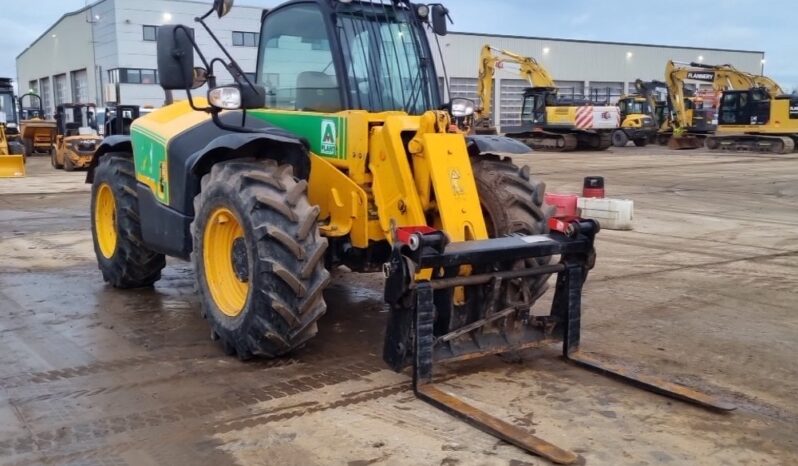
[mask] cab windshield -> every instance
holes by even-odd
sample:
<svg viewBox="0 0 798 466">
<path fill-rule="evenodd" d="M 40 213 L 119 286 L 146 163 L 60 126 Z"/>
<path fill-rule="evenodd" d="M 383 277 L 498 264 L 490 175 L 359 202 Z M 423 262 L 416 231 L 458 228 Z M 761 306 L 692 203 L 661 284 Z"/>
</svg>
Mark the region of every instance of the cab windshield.
<svg viewBox="0 0 798 466">
<path fill-rule="evenodd" d="M 360 11 L 338 15 L 338 28 L 353 108 L 375 111 L 399 110 L 416 115 L 439 106 L 434 69 L 428 46 L 419 22 L 410 16 L 409 11 L 388 6 L 376 6 L 369 11 L 363 4 Z"/>
<path fill-rule="evenodd" d="M 16 123 L 16 108 L 14 100 L 12 95 L 7 93 L 0 93 L 0 112 L 5 118 L 5 123 Z"/>
<path fill-rule="evenodd" d="M 650 107 L 648 103 L 643 101 L 631 100 L 623 101 L 623 105 L 621 105 L 621 110 L 628 114 L 640 114 L 647 115 L 651 113 Z"/>
</svg>

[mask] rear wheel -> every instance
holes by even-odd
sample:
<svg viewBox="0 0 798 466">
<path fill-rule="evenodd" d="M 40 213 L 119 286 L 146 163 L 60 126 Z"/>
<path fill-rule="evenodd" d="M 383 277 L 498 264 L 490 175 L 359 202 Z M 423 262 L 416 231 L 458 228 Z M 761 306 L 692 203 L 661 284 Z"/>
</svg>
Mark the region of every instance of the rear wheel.
<svg viewBox="0 0 798 466">
<path fill-rule="evenodd" d="M 118 288 L 133 288 L 149 286 L 158 280 L 165 265 L 165 256 L 147 248 L 142 241 L 134 165 L 130 154 L 111 153 L 102 157 L 95 170 L 92 188 L 91 209 L 92 232 L 95 252 L 100 270 L 105 281 Z"/>
<path fill-rule="evenodd" d="M 216 164 L 208 175 L 203 177 L 201 193 L 194 200 L 196 216 L 192 224 L 193 246 L 192 257 L 203 314 L 210 322 L 213 337 L 220 339 L 227 353 L 246 359 L 254 355 L 276 357 L 287 353 L 303 344 L 317 333 L 317 320 L 327 311 L 322 292 L 329 281 L 329 273 L 324 267 L 324 255 L 327 245 L 326 239 L 321 237 L 317 225 L 318 207 L 310 205 L 307 198 L 307 181 L 294 179 L 291 165 L 279 165 L 273 161 L 230 161 Z"/>
<path fill-rule="evenodd" d="M 613 146 L 618 147 L 625 147 L 629 140 L 627 134 L 622 130 L 615 130 L 612 134 L 612 142 Z"/>
<path fill-rule="evenodd" d="M 635 146 L 639 147 L 643 147 L 647 146 L 648 143 L 648 139 L 646 138 L 638 138 L 640 139 L 636 139 L 633 141 Z"/>
</svg>

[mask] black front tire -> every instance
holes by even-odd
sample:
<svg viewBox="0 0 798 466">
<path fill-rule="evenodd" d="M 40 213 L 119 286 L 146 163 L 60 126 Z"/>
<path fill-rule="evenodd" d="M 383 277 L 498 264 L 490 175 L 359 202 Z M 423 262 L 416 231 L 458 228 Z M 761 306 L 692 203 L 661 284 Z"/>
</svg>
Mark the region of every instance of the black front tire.
<svg viewBox="0 0 798 466">
<path fill-rule="evenodd" d="M 629 139 L 625 132 L 622 130 L 615 130 L 612 134 L 612 145 L 615 147 L 625 147 L 628 143 Z"/>
<path fill-rule="evenodd" d="M 319 208 L 310 204 L 307 198 L 307 181 L 295 179 L 290 165 L 279 165 L 274 161 L 234 161 L 214 164 L 210 173 L 203 177 L 201 193 L 194 200 L 196 216 L 192 224 L 193 246 L 192 258 L 202 309 L 212 328 L 212 337 L 219 339 L 226 353 L 235 354 L 242 360 L 255 356 L 276 357 L 286 354 L 302 345 L 317 333 L 317 322 L 327 310 L 322 293 L 329 282 L 329 272 L 323 267 L 327 240 L 321 236 L 317 224 Z M 239 281 L 248 283 L 245 303 L 237 313 L 223 312 L 220 304 L 215 301 L 205 264 L 205 238 L 209 222 L 220 208 L 233 212 L 243 231 L 244 258 L 246 266 Z"/>
<path fill-rule="evenodd" d="M 635 146 L 638 147 L 643 147 L 647 146 L 648 143 L 648 139 L 646 138 L 639 138 L 641 139 L 636 139 L 633 141 Z"/>
<path fill-rule="evenodd" d="M 137 184 L 134 165 L 131 154 L 123 153 L 108 153 L 101 158 L 95 170 L 92 187 L 91 214 L 93 242 L 99 268 L 105 281 L 117 288 L 136 288 L 150 286 L 161 278 L 161 270 L 165 267 L 165 256 L 147 248 L 142 238 L 138 207 Z M 104 183 L 110 186 L 114 198 L 116 215 L 115 219 L 116 247 L 111 257 L 106 257 L 102 252 L 98 242 L 96 210 L 97 192 Z"/>
<path fill-rule="evenodd" d="M 489 237 L 496 238 L 514 234 L 533 235 L 548 233 L 548 219 L 553 213 L 553 208 L 545 204 L 545 183 L 531 178 L 529 166 L 517 167 L 510 159 L 488 154 L 482 154 L 471 159 L 475 178 Z M 548 274 L 525 280 L 534 301 L 546 291 Z M 545 265 L 550 262 L 550 256 L 528 260 L 526 266 L 531 267 Z"/>
</svg>

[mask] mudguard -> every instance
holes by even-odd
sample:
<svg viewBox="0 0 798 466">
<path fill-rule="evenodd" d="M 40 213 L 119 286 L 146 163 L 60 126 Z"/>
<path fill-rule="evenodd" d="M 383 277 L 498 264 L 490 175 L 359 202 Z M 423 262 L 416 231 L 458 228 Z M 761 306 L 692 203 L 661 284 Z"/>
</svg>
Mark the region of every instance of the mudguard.
<svg viewBox="0 0 798 466">
<path fill-rule="evenodd" d="M 466 137 L 469 150 L 469 154 L 473 155 L 475 150 L 479 153 L 505 153 L 522 155 L 532 153 L 531 149 L 525 144 L 517 140 L 503 136 L 489 135 L 470 135 Z"/>
<path fill-rule="evenodd" d="M 129 135 L 113 135 L 105 138 L 96 150 L 88 167 L 85 183 L 92 183 L 93 179 L 94 171 L 101 157 L 108 153 L 122 152 L 131 154 L 132 158 L 132 143 Z"/>
</svg>

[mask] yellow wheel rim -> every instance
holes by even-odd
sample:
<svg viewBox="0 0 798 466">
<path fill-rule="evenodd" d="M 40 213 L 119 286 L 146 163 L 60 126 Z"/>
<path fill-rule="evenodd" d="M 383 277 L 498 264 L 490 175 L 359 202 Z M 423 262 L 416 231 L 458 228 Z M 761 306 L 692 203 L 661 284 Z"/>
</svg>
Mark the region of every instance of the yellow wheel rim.
<svg viewBox="0 0 798 466">
<path fill-rule="evenodd" d="M 98 189 L 95 202 L 95 228 L 98 245 L 103 256 L 108 259 L 112 258 L 116 250 L 117 244 L 116 215 L 116 204 L 114 194 L 111 188 L 108 184 L 102 183 Z"/>
<path fill-rule="evenodd" d="M 234 264 L 234 250 L 238 239 L 239 250 L 243 245 L 244 231 L 235 214 L 227 208 L 221 207 L 214 210 L 206 224 L 203 236 L 203 251 L 202 251 L 206 282 L 215 303 L 221 312 L 230 317 L 236 317 L 241 313 L 246 303 L 249 287 L 247 273 L 237 270 Z M 243 258 L 239 257 L 244 263 L 248 260 L 244 249 Z M 241 250 L 235 252 L 240 256 Z"/>
</svg>

